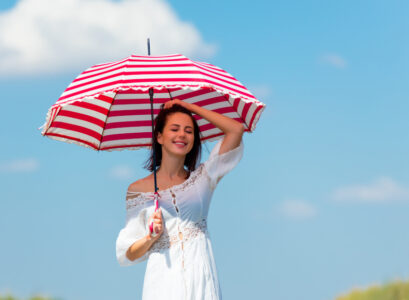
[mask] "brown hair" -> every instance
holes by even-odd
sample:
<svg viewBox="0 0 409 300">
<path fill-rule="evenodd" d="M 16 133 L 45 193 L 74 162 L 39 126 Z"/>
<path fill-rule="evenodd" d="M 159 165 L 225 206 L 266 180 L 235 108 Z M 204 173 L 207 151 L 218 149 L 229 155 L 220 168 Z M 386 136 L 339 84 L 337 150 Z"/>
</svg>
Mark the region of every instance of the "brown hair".
<svg viewBox="0 0 409 300">
<path fill-rule="evenodd" d="M 155 167 L 160 166 L 162 159 L 162 149 L 161 144 L 157 142 L 158 133 L 162 133 L 166 123 L 167 117 L 175 113 L 180 112 L 189 115 L 192 120 L 194 128 L 194 141 L 193 146 L 190 152 L 186 155 L 184 163 L 188 171 L 188 177 L 191 172 L 195 170 L 197 162 L 200 161 L 201 153 L 201 149 L 200 132 L 199 127 L 196 121 L 189 110 L 178 104 L 174 104 L 169 109 L 165 109 L 163 104 L 159 113 L 154 122 L 155 126 L 154 127 L 153 141 L 152 145 L 155 145 L 156 155 L 156 166 L 154 166 L 153 159 L 154 154 L 153 150 L 153 146 L 152 147 L 150 155 L 145 164 L 145 168 L 153 173 Z"/>
</svg>

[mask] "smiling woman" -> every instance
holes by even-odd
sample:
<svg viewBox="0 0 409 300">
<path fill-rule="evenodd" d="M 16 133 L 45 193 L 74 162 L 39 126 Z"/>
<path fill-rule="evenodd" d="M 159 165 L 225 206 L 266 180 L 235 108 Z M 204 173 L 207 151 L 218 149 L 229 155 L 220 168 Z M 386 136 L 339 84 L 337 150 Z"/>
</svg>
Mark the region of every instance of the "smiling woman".
<svg viewBox="0 0 409 300">
<path fill-rule="evenodd" d="M 166 107 L 165 105 L 158 115 L 155 122 L 154 135 L 155 136 L 154 145 L 156 152 L 156 164 L 161 166 L 162 156 L 169 156 L 172 147 L 169 147 L 169 142 L 177 146 L 178 152 L 176 152 L 186 156 L 184 163 L 189 172 L 194 170 L 197 166 L 196 164 L 200 159 L 201 147 L 199 126 L 188 109 L 180 105 L 174 105 L 169 108 L 169 103 Z M 152 147 L 150 158 L 147 162 L 146 168 L 153 173 L 154 169 L 153 157 L 155 154 Z M 176 143 L 177 142 L 187 145 L 186 147 Z"/>
<path fill-rule="evenodd" d="M 117 258 L 121 266 L 129 266 L 148 259 L 143 291 L 143 300 L 163 299 L 178 300 L 182 299 L 209 300 L 221 299 L 221 293 L 209 235 L 207 229 L 207 219 L 211 198 L 218 181 L 235 166 L 241 158 L 243 150 L 242 138 L 244 127 L 237 121 L 195 105 L 173 99 L 163 106 L 157 118 L 154 133 L 154 144 L 157 148 L 156 157 L 159 167 L 157 173 L 161 209 L 154 212 L 154 179 L 152 174 L 131 184 L 127 193 L 127 215 L 126 226 L 120 232 L 116 242 Z M 199 165 L 201 147 L 199 128 L 191 113 L 191 111 L 212 123 L 224 132 L 225 137 L 217 143 L 206 162 Z M 150 170 L 154 171 L 153 151 L 146 167 Z M 155 236 L 150 232 L 148 224 L 153 220 Z"/>
</svg>

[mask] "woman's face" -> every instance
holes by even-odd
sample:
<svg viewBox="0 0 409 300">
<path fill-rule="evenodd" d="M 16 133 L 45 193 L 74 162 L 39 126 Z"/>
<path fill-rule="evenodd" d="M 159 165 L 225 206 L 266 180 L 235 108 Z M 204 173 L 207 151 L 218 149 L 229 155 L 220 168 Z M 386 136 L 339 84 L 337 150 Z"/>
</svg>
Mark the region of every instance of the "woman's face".
<svg viewBox="0 0 409 300">
<path fill-rule="evenodd" d="M 162 152 L 165 151 L 171 154 L 180 156 L 184 156 L 190 152 L 193 146 L 194 142 L 194 126 L 190 116 L 184 113 L 178 112 L 168 115 L 162 133 L 158 133 L 157 142 L 162 145 Z"/>
</svg>

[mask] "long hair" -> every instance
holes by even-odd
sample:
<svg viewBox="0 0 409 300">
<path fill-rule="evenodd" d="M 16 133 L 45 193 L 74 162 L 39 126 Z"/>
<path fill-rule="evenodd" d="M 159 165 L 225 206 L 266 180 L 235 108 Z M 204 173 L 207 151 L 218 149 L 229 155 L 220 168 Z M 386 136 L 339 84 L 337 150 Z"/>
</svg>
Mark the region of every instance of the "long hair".
<svg viewBox="0 0 409 300">
<path fill-rule="evenodd" d="M 189 110 L 178 104 L 174 104 L 171 108 L 165 109 L 163 104 L 159 113 L 154 122 L 154 128 L 153 141 L 152 145 L 156 146 L 155 147 L 156 155 L 156 166 L 154 166 L 153 161 L 154 152 L 153 151 L 153 146 L 152 147 L 150 155 L 146 162 L 144 168 L 152 172 L 161 164 L 162 158 L 162 149 L 161 144 L 159 144 L 157 140 L 158 134 L 163 132 L 168 116 L 178 112 L 188 114 L 192 120 L 194 128 L 194 141 L 193 146 L 190 152 L 186 155 L 185 159 L 184 164 L 188 171 L 188 177 L 191 172 L 195 170 L 197 162 L 200 161 L 201 153 L 201 149 L 200 132 L 199 127 L 196 121 Z"/>
</svg>

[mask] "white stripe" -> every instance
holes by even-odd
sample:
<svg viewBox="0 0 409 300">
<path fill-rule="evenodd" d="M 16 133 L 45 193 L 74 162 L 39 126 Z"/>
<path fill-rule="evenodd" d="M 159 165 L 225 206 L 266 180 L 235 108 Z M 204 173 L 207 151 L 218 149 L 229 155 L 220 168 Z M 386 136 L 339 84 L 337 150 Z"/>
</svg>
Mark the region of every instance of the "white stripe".
<svg viewBox="0 0 409 300">
<path fill-rule="evenodd" d="M 133 100 L 148 99 L 150 98 L 149 95 L 148 91 L 147 91 L 143 93 L 131 93 L 127 92 L 127 93 L 122 92 L 118 93 L 115 99 L 116 100 Z M 159 93 L 155 92 L 154 94 L 154 98 L 169 98 L 169 94 L 166 90 L 166 92 L 161 92 Z"/>
<path fill-rule="evenodd" d="M 90 91 L 84 92 L 74 95 L 70 96 L 63 100 L 61 102 L 57 101 L 57 104 L 59 104 L 75 99 L 80 99 L 80 98 L 88 95 L 88 97 L 86 98 L 92 99 L 93 97 L 89 95 L 93 95 L 98 94 L 105 91 L 106 90 L 109 90 L 121 87 L 121 84 L 119 83 L 115 84 L 113 84 L 108 86 L 104 88 L 95 89 Z M 73 92 L 71 90 L 69 93 L 65 93 L 65 91 L 61 97 L 68 95 L 69 95 Z M 107 92 L 103 93 L 105 94 Z"/>
<path fill-rule="evenodd" d="M 240 116 L 242 116 L 244 106 L 244 102 L 243 101 L 239 101 L 239 102 L 238 106 L 237 111 Z"/>
<path fill-rule="evenodd" d="M 258 106 L 254 103 L 253 102 L 250 106 L 250 107 L 247 114 L 246 119 L 245 121 L 247 125 L 250 125 L 250 120 L 251 122 L 252 117 L 254 114 L 254 112 L 257 107 Z"/>
<path fill-rule="evenodd" d="M 171 66 L 155 67 L 141 67 L 133 68 L 128 66 L 132 65 L 136 66 L 138 64 L 132 64 L 124 65 L 126 64 L 121 64 L 112 67 L 108 69 L 100 70 L 92 73 L 88 73 L 81 76 L 81 75 L 77 77 L 78 80 L 71 83 L 70 87 L 86 83 L 91 81 L 98 80 L 102 78 L 117 75 L 113 78 L 116 78 L 124 72 L 155 72 L 182 71 L 186 72 L 191 71 L 199 71 L 196 66 L 189 66 L 175 67 Z M 164 76 L 167 74 L 157 74 L 157 76 Z"/>
<path fill-rule="evenodd" d="M 137 115 L 123 116 L 110 116 L 107 120 L 107 124 L 119 122 L 138 121 L 142 121 L 151 120 L 151 115 L 149 114 L 145 114 L 147 115 L 141 115 L 135 116 Z M 156 114 L 154 114 L 154 119 L 156 116 Z"/>
<path fill-rule="evenodd" d="M 111 111 L 118 111 L 137 110 L 144 110 L 152 108 L 150 104 L 122 104 L 120 105 L 114 105 L 111 107 Z M 160 109 L 161 103 L 154 103 L 153 106 L 154 109 Z"/>
<path fill-rule="evenodd" d="M 55 121 L 67 123 L 69 124 L 81 126 L 94 131 L 99 134 L 101 134 L 103 130 L 103 128 L 99 126 L 89 122 L 74 118 L 70 117 L 62 116 L 57 116 L 55 119 Z"/>
<path fill-rule="evenodd" d="M 79 113 L 83 114 L 87 116 L 91 116 L 96 118 L 102 121 L 105 121 L 106 117 L 106 115 L 91 109 L 80 107 L 72 105 L 67 105 L 61 108 L 64 111 L 70 111 Z"/>
<path fill-rule="evenodd" d="M 214 129 L 210 129 L 202 132 L 201 133 L 203 137 L 206 137 L 216 134 L 223 132 L 221 130 L 217 128 L 212 128 Z"/>
<path fill-rule="evenodd" d="M 74 131 L 65 129 L 51 127 L 48 131 L 48 133 L 52 133 L 59 134 L 71 137 L 80 139 L 89 142 L 97 147 L 98 147 L 100 141 L 91 136 Z M 78 142 L 74 141 L 72 141 L 76 143 Z"/>
<path fill-rule="evenodd" d="M 150 126 L 140 126 L 136 127 L 125 127 L 119 128 L 105 129 L 104 133 L 104 137 L 116 134 L 133 133 L 137 133 L 146 132 L 151 133 L 152 131 L 152 127 Z"/>
<path fill-rule="evenodd" d="M 101 148 L 104 148 L 114 146 L 122 146 L 126 147 L 128 145 L 133 145 L 138 144 L 136 145 L 147 144 L 151 144 L 152 139 L 148 138 L 141 138 L 137 139 L 128 139 L 116 140 L 104 142 L 101 144 Z"/>
</svg>

